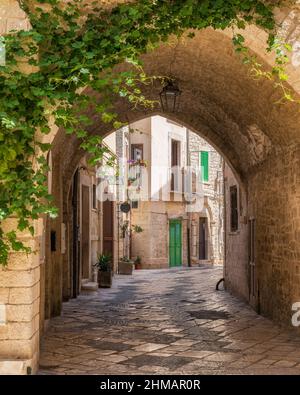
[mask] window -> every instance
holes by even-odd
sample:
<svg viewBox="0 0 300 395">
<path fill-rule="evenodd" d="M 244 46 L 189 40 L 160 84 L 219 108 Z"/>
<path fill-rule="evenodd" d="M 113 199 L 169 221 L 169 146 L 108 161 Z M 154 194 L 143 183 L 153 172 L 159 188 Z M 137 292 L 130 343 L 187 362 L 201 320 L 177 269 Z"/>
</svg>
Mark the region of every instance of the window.
<svg viewBox="0 0 300 395">
<path fill-rule="evenodd" d="M 136 161 L 139 160 L 143 160 L 143 144 L 132 144 L 131 147 L 131 159 Z"/>
<path fill-rule="evenodd" d="M 136 162 L 138 163 L 133 163 L 130 167 L 129 176 L 129 180 L 130 178 L 131 182 L 135 182 L 135 186 L 136 185 L 140 187 L 142 186 L 142 168 L 138 161 L 142 161 L 143 159 L 143 144 L 132 144 L 131 147 L 131 160 Z"/>
<path fill-rule="evenodd" d="M 235 186 L 230 186 L 230 228 L 232 232 L 234 232 L 238 230 L 238 192 L 236 184 Z"/>
<path fill-rule="evenodd" d="M 206 260 L 207 258 L 208 247 L 207 244 L 207 219 L 206 217 L 203 217 L 199 218 L 199 259 L 202 260 Z"/>
<path fill-rule="evenodd" d="M 132 210 L 133 209 L 138 209 L 138 200 L 133 200 L 131 203 Z"/>
<path fill-rule="evenodd" d="M 179 187 L 179 183 L 180 169 L 179 170 L 180 162 L 180 141 L 175 140 L 171 140 L 171 166 L 172 170 L 171 177 L 171 190 L 174 191 L 178 191 Z"/>
<path fill-rule="evenodd" d="M 202 182 L 208 182 L 209 180 L 209 152 L 207 151 L 201 151 L 200 154 L 200 158 L 201 176 Z"/>
<path fill-rule="evenodd" d="M 92 191 L 92 205 L 93 209 L 97 209 L 97 203 L 96 190 L 96 186 L 97 185 L 93 184 Z"/>
</svg>

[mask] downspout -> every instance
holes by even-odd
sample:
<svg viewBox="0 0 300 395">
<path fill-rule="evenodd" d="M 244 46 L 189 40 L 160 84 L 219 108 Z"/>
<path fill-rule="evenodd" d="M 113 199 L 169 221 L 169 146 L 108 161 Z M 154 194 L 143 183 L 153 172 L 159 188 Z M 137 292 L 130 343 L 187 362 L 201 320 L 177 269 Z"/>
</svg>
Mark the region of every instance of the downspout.
<svg viewBox="0 0 300 395">
<path fill-rule="evenodd" d="M 226 276 L 226 268 L 227 248 L 227 210 L 226 191 L 226 180 L 225 173 L 226 163 L 224 157 L 223 160 L 223 194 L 224 214 L 223 212 L 224 223 L 223 236 L 224 240 L 223 259 L 223 277 L 225 280 Z"/>
</svg>

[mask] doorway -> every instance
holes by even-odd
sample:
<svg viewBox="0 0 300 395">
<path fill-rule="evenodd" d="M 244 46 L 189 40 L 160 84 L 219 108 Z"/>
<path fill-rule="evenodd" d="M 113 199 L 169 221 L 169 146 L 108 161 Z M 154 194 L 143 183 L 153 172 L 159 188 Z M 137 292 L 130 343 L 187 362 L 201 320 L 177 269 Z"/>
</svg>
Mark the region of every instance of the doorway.
<svg viewBox="0 0 300 395">
<path fill-rule="evenodd" d="M 199 259 L 202 260 L 207 260 L 208 258 L 207 249 L 208 251 L 207 244 L 207 218 L 205 217 L 199 219 Z"/>
<path fill-rule="evenodd" d="M 72 298 L 76 298 L 79 293 L 79 253 L 80 249 L 79 230 L 79 217 L 78 213 L 79 209 L 78 208 L 79 204 L 78 193 L 79 177 L 79 173 L 77 169 L 73 177 L 72 200 L 72 258 Z"/>
<path fill-rule="evenodd" d="M 114 213 L 113 206 L 113 202 L 109 200 L 105 200 L 103 203 L 103 253 L 111 255 L 112 259 L 112 263 L 113 262 L 114 240 L 113 235 L 114 231 L 113 222 L 114 215 L 112 214 Z"/>
<path fill-rule="evenodd" d="M 170 220 L 169 225 L 169 266 L 172 267 L 181 266 L 182 264 L 182 224 L 180 220 Z"/>
<path fill-rule="evenodd" d="M 82 269 L 82 279 L 89 279 L 90 275 L 90 190 L 89 186 L 82 185 L 82 247 L 81 251 Z"/>
</svg>

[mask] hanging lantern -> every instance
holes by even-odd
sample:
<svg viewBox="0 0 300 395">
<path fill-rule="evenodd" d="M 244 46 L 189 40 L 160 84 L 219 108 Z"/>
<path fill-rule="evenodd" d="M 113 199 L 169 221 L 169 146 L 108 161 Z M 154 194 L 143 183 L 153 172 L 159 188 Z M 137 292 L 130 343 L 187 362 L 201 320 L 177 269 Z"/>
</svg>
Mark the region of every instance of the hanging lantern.
<svg viewBox="0 0 300 395">
<path fill-rule="evenodd" d="M 179 107 L 181 92 L 177 85 L 175 81 L 171 79 L 167 79 L 165 85 L 160 93 L 160 99 L 162 111 L 168 113 L 172 112 L 173 113 L 178 111 Z"/>
</svg>

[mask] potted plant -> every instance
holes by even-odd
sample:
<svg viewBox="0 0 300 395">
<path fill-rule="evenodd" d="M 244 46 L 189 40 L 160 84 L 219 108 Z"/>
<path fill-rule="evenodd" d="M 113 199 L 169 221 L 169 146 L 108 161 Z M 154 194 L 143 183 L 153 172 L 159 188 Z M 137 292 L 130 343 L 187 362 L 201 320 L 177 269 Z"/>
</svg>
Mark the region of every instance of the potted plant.
<svg viewBox="0 0 300 395">
<path fill-rule="evenodd" d="M 131 275 L 133 270 L 133 261 L 128 258 L 129 257 L 125 256 L 121 258 L 119 262 L 119 274 Z"/>
<path fill-rule="evenodd" d="M 95 265 L 98 269 L 98 283 L 99 287 L 104 288 L 110 288 L 112 284 L 112 269 L 111 271 L 112 256 L 109 254 L 104 253 L 100 254 L 97 261 Z"/>
<path fill-rule="evenodd" d="M 134 262 L 135 266 L 135 269 L 138 270 L 142 268 L 141 263 L 141 257 L 139 256 L 137 256 Z"/>
</svg>

